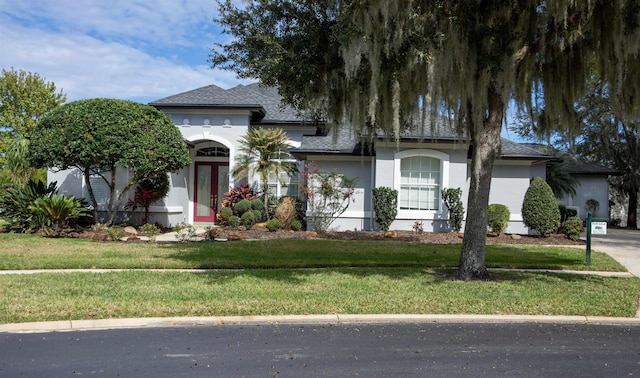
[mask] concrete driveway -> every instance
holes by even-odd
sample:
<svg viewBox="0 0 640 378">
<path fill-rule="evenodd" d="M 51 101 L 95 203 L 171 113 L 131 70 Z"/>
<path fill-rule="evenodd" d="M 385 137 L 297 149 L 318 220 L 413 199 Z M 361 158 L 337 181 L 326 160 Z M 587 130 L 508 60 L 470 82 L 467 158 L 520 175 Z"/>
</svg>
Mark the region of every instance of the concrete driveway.
<svg viewBox="0 0 640 378">
<path fill-rule="evenodd" d="M 592 250 L 597 251 L 604 252 L 611 256 L 626 267 L 633 275 L 640 277 L 640 230 L 622 229 L 607 229 L 607 235 L 592 235 Z"/>
</svg>

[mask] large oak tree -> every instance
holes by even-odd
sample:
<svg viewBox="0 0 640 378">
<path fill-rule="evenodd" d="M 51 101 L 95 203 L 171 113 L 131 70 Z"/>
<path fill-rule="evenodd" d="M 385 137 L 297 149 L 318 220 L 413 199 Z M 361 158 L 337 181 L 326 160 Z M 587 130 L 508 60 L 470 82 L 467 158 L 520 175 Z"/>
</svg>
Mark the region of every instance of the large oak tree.
<svg viewBox="0 0 640 378">
<path fill-rule="evenodd" d="M 241 77 L 257 78 L 267 85 L 275 85 L 288 103 L 303 109 L 316 111 L 333 121 L 359 129 L 362 135 L 373 135 L 379 128 L 396 137 L 402 128 L 421 123 L 428 124 L 432 114 L 449 114 L 457 130 L 472 143 L 471 175 L 465 232 L 458 271 L 459 279 L 487 278 L 485 258 L 488 201 L 494 160 L 500 148 L 500 133 L 507 105 L 513 100 L 520 108 L 530 108 L 533 91 L 543 94 L 547 119 L 561 127 L 575 125 L 573 102 L 584 92 L 588 61 L 595 59 L 603 78 L 621 104 L 632 102 L 639 95 L 640 77 L 640 7 L 637 0 L 457 0 L 418 1 L 414 0 L 379 1 L 369 0 L 267 0 L 251 2 L 239 7 L 229 0 L 220 4 L 220 25 L 235 38 L 212 51 L 213 66 L 235 70 Z"/>
</svg>

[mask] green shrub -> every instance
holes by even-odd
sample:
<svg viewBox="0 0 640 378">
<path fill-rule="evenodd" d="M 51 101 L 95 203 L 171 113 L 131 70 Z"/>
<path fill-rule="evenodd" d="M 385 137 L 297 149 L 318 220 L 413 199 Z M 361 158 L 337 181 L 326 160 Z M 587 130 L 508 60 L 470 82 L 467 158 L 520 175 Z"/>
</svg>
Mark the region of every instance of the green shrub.
<svg viewBox="0 0 640 378">
<path fill-rule="evenodd" d="M 592 215 L 595 214 L 596 211 L 599 207 L 599 201 L 598 201 L 595 199 L 588 199 L 585 204 L 585 206 L 586 210 L 592 213 Z"/>
<path fill-rule="evenodd" d="M 395 219 L 397 215 L 397 209 L 398 191 L 387 187 L 380 187 L 372 189 L 373 199 L 373 204 L 375 215 L 375 220 L 379 225 L 381 230 L 388 231 L 391 224 Z"/>
<path fill-rule="evenodd" d="M 173 227 L 175 232 L 175 236 L 178 241 L 183 242 L 191 241 L 196 235 L 196 230 L 193 225 L 183 222 Z"/>
<path fill-rule="evenodd" d="M 63 195 L 53 194 L 50 196 L 45 196 L 37 199 L 29 206 L 29 210 L 34 214 L 34 222 L 33 226 L 40 228 L 47 227 L 53 227 L 58 233 L 67 226 L 74 223 L 82 216 L 88 216 L 87 208 L 83 206 L 82 202 L 74 197 L 69 195 Z"/>
<path fill-rule="evenodd" d="M 461 200 L 462 190 L 459 188 L 448 188 L 442 190 L 441 196 L 449 212 L 449 224 L 453 232 L 459 232 L 462 227 L 462 223 L 464 215 L 464 208 Z"/>
<path fill-rule="evenodd" d="M 564 205 L 559 205 L 560 219 L 561 223 L 562 223 L 568 219 L 568 218 L 577 216 L 577 210 L 573 208 L 568 208 Z"/>
<path fill-rule="evenodd" d="M 140 231 L 146 236 L 151 237 L 158 235 L 160 233 L 160 229 L 154 224 L 147 223 L 140 227 Z"/>
<path fill-rule="evenodd" d="M 250 201 L 252 210 L 258 210 L 262 211 L 264 209 L 264 205 L 263 201 L 257 198 Z"/>
<path fill-rule="evenodd" d="M 237 228 L 241 223 L 241 219 L 237 216 L 233 215 L 229 217 L 228 222 L 229 226 L 233 228 Z"/>
<path fill-rule="evenodd" d="M 564 234 L 567 238 L 575 241 L 580 239 L 580 233 L 584 231 L 583 223 L 581 219 L 577 217 L 570 217 L 564 222 L 560 228 L 560 232 Z"/>
<path fill-rule="evenodd" d="M 256 223 L 261 222 L 263 218 L 262 211 L 258 209 L 256 209 L 251 211 L 253 214 L 255 222 Z"/>
<path fill-rule="evenodd" d="M 236 203 L 233 208 L 234 215 L 241 217 L 246 212 L 250 210 L 251 210 L 251 203 L 249 200 L 243 199 Z"/>
<path fill-rule="evenodd" d="M 241 223 L 247 230 L 251 228 L 256 222 L 254 215 L 252 211 L 248 211 L 243 214 L 240 218 Z"/>
<path fill-rule="evenodd" d="M 499 235 L 504 231 L 509 221 L 510 217 L 510 212 L 507 206 L 500 204 L 490 204 L 488 208 L 488 226 L 490 227 L 491 231 Z"/>
<path fill-rule="evenodd" d="M 233 212 L 232 208 L 228 207 L 223 207 L 219 212 L 219 220 L 224 224 L 228 224 L 229 220 L 230 217 L 233 216 Z"/>
<path fill-rule="evenodd" d="M 542 236 L 546 235 L 557 230 L 560 224 L 560 212 L 553 192 L 549 185 L 541 177 L 536 177 L 531 183 L 525 195 L 522 208 L 523 223 Z"/>
<path fill-rule="evenodd" d="M 8 228 L 15 231 L 22 232 L 29 232 L 39 224 L 45 221 L 44 219 L 37 220 L 29 208 L 33 204 L 36 199 L 51 196 L 56 192 L 57 182 L 50 183 L 47 187 L 42 181 L 30 180 L 28 183 L 11 185 L 6 186 L 0 195 L 0 216 L 9 224 Z"/>
<path fill-rule="evenodd" d="M 271 219 L 266 223 L 266 227 L 270 232 L 274 232 L 278 231 L 281 227 L 281 223 L 280 222 L 278 219 Z"/>
<path fill-rule="evenodd" d="M 297 219 L 296 219 L 292 221 L 290 226 L 291 230 L 296 231 L 300 231 L 303 229 L 303 225 L 301 221 Z"/>
<path fill-rule="evenodd" d="M 123 227 L 119 226 L 112 226 L 107 229 L 107 234 L 111 240 L 115 241 L 119 240 L 125 236 L 125 232 Z"/>
</svg>

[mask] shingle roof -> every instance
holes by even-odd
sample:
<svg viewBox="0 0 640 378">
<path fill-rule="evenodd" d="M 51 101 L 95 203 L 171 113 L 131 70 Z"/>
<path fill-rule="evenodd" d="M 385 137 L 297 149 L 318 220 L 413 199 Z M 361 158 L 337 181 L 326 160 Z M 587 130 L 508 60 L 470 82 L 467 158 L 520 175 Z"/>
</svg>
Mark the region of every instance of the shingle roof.
<svg viewBox="0 0 640 378">
<path fill-rule="evenodd" d="M 548 160 L 557 160 L 555 156 L 547 153 L 544 151 L 539 150 L 529 147 L 527 144 L 517 143 L 501 137 L 502 144 L 501 145 L 501 152 L 500 156 L 504 159 L 525 159 Z"/>
<path fill-rule="evenodd" d="M 617 175 L 621 173 L 618 170 L 606 167 L 596 163 L 589 162 L 574 155 L 562 154 L 562 152 L 552 147 L 543 144 L 527 143 L 522 144 L 532 149 L 556 156 L 560 160 L 565 159 L 568 164 L 566 169 L 568 173 L 587 175 Z"/>
<path fill-rule="evenodd" d="M 361 147 L 362 145 L 359 140 L 348 127 L 340 127 L 327 133 L 327 135 L 312 135 L 303 136 L 301 146 L 290 151 L 295 155 L 304 156 L 311 154 L 327 154 L 350 155 L 368 155 L 372 151 L 362 151 Z"/>
<path fill-rule="evenodd" d="M 245 108 L 253 110 L 262 109 L 264 116 L 261 121 L 263 123 L 298 123 L 302 121 L 302 118 L 296 110 L 289 106 L 282 105 L 281 97 L 278 93 L 276 88 L 263 86 L 257 83 L 248 85 L 240 85 L 226 90 L 215 85 L 210 85 L 174 95 L 150 102 L 149 105 L 160 108 L 165 107 L 200 107 L 223 108 Z"/>
<path fill-rule="evenodd" d="M 303 123 L 303 116 L 293 108 L 282 104 L 282 99 L 276 88 L 264 86 L 258 83 L 247 85 L 240 85 L 226 90 L 215 85 L 206 86 L 153 101 L 148 104 L 159 108 L 174 107 L 245 108 L 258 113 L 258 122 L 263 123 Z M 304 136 L 300 147 L 292 150 L 294 154 L 300 155 L 315 154 L 369 155 L 375 152 L 363 147 L 360 139 L 347 127 L 340 127 L 335 133 L 331 132 L 325 135 Z M 468 142 L 467 138 L 458 134 L 446 117 L 438 117 L 436 127 L 432 129 L 429 124 L 404 130 L 400 136 L 400 141 Z M 555 157 L 528 144 L 520 144 L 502 138 L 501 159 L 525 159 L 548 160 Z M 375 137 L 379 140 L 384 140 L 388 136 L 381 132 Z M 576 171 L 582 165 L 575 163 Z M 591 173 L 593 169 L 585 169 Z"/>
</svg>

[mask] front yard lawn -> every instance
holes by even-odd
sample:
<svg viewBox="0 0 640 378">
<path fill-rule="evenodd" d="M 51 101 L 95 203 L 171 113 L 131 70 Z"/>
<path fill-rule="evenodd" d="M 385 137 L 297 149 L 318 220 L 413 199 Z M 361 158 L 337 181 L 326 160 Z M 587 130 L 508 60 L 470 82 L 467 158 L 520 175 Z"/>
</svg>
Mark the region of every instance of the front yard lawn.
<svg viewBox="0 0 640 378">
<path fill-rule="evenodd" d="M 53 239 L 21 234 L 0 234 L 0 270 L 31 269 L 75 269 L 79 268 L 146 269 L 154 268 L 167 269 L 197 269 L 254 268 L 258 269 L 333 267 L 454 267 L 458 265 L 460 244 L 437 245 L 388 241 L 351 241 L 280 239 L 256 241 L 179 243 L 162 244 L 144 243 L 98 242 L 84 239 Z M 620 264 L 604 253 L 592 252 L 591 266 L 585 265 L 585 250 L 579 248 L 512 245 L 499 246 L 487 245 L 486 262 L 489 267 L 614 271 L 627 271 Z"/>
<path fill-rule="evenodd" d="M 545 315 L 634 316 L 640 287 L 640 279 L 516 271 L 494 271 L 492 281 L 459 282 L 451 279 L 459 256 L 460 245 L 432 245 L 386 241 L 278 240 L 258 241 L 155 244 L 145 243 L 107 243 L 76 239 L 47 239 L 30 235 L 0 234 L 0 269 L 107 268 L 139 269 L 156 268 L 195 268 L 220 269 L 198 273 L 171 271 L 133 271 L 101 273 L 45 273 L 25 275 L 0 275 L 0 323 L 58 320 L 143 317 L 304 314 L 518 314 Z M 492 267 L 624 271 L 623 267 L 605 254 L 592 253 L 592 267 L 585 266 L 583 249 L 516 246 L 487 246 L 487 264 Z"/>
</svg>

